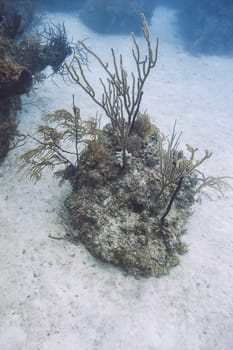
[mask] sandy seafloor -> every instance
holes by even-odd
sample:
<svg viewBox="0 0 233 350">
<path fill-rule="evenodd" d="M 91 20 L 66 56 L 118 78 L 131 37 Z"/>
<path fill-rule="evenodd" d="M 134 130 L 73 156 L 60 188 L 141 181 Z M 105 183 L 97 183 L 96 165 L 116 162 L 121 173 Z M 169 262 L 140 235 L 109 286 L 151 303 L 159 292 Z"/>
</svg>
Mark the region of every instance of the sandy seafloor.
<svg viewBox="0 0 233 350">
<path fill-rule="evenodd" d="M 80 245 L 76 246 L 66 241 L 49 239 L 48 234 L 64 236 L 65 230 L 60 221 L 59 215 L 64 199 L 70 190 L 69 185 L 59 186 L 50 173 L 46 173 L 42 180 L 35 185 L 18 171 L 18 156 L 31 147 L 29 141 L 24 147 L 11 151 L 0 169 L 0 349 L 5 350 L 209 350 L 233 350 L 233 193 L 229 191 L 223 199 L 209 190 L 203 191 L 201 203 L 197 203 L 188 226 L 188 231 L 184 239 L 189 245 L 189 253 L 181 257 L 181 265 L 173 269 L 168 276 L 158 279 L 153 278 L 137 280 L 124 274 L 121 270 L 97 261 Z M 145 87 L 142 109 L 147 109 L 153 120 L 163 132 L 169 133 L 176 119 L 178 129 L 183 130 L 182 147 L 187 143 L 199 147 L 201 156 L 206 148 L 213 151 L 213 157 L 201 167 L 208 175 L 233 175 L 233 59 L 221 57 L 195 57 L 185 52 L 175 32 L 175 18 L 172 12 L 159 8 L 154 15 L 151 28 L 153 35 L 160 35 L 159 60 Z M 45 112 L 64 107 L 71 110 L 73 92 L 76 97 L 76 102 L 81 108 L 82 116 L 95 115 L 96 105 L 75 86 L 67 87 L 58 76 L 55 85 L 50 79 L 36 90 L 36 95 L 23 99 L 23 108 L 19 116 L 19 131 L 30 132 L 41 122 L 41 109 Z M 91 32 L 75 17 L 57 13 L 51 20 L 65 22 L 69 36 L 74 38 L 88 38 L 88 44 L 108 60 L 111 46 L 128 57 L 129 38 L 125 36 L 102 36 Z M 89 62 L 93 84 L 97 85 L 99 72 L 96 64 Z"/>
</svg>

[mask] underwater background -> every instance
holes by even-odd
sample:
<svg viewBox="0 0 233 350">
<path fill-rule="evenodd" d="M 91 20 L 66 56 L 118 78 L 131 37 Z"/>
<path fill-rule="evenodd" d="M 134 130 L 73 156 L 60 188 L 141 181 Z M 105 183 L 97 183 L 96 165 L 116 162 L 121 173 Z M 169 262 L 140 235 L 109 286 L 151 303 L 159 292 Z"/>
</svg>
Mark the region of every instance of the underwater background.
<svg viewBox="0 0 233 350">
<path fill-rule="evenodd" d="M 151 350 L 231 350 L 233 346 L 233 301 L 232 297 L 233 275 L 233 191 L 228 191 L 223 198 L 208 189 L 204 190 L 200 202 L 196 204 L 184 239 L 189 247 L 189 252 L 183 256 L 181 264 L 172 270 L 169 275 L 158 279 L 137 280 L 130 276 L 126 276 L 118 269 L 98 261 L 89 254 L 82 245 L 75 245 L 63 240 L 51 240 L 48 236 L 65 236 L 65 230 L 60 217 L 64 200 L 71 189 L 68 184 L 59 185 L 48 171 L 36 186 L 18 171 L 19 156 L 32 147 L 29 140 L 23 147 L 12 149 L 0 167 L 0 289 L 1 295 L 0 318 L 0 349 L 7 350 L 64 350 L 110 350 L 140 349 Z M 158 63 L 148 79 L 142 101 L 142 109 L 147 111 L 156 125 L 166 134 L 170 134 L 175 121 L 182 132 L 181 149 L 188 143 L 198 148 L 201 155 L 207 149 L 213 151 L 213 157 L 201 167 L 203 172 L 216 176 L 233 176 L 233 5 L 232 1 L 182 0 L 133 0 L 41 1 L 34 1 L 35 10 L 40 16 L 42 23 L 64 24 L 68 39 L 73 42 L 83 40 L 107 62 L 111 56 L 111 47 L 123 55 L 126 67 L 132 71 L 130 31 L 135 32 L 142 47 L 140 12 L 145 12 L 153 38 L 160 37 Z M 47 78 L 28 95 L 22 97 L 22 108 L 17 117 L 19 132 L 26 134 L 35 130 L 44 114 L 56 109 L 72 110 L 72 93 L 84 119 L 96 115 L 99 111 L 89 97 L 74 84 L 68 84 L 60 74 L 53 74 L 50 66 L 44 72 Z M 94 87 L 98 90 L 101 72 L 95 62 L 89 59 L 88 70 Z M 102 123 L 108 122 L 102 114 Z"/>
</svg>

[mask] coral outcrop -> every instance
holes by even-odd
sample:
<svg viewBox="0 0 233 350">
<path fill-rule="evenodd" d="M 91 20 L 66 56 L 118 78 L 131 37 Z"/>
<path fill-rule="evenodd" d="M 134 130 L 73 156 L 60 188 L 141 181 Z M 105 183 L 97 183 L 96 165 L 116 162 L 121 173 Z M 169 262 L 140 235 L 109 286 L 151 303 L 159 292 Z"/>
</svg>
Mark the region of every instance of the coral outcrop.
<svg viewBox="0 0 233 350">
<path fill-rule="evenodd" d="M 16 111 L 20 109 L 21 105 L 20 97 L 18 96 L 14 96 L 16 97 L 0 98 L 0 160 L 4 158 L 8 151 L 10 146 L 10 142 L 14 135 L 16 130 L 17 125 L 15 121 L 15 115 Z"/>
<path fill-rule="evenodd" d="M 33 81 L 32 74 L 34 77 L 34 82 L 41 82 L 46 77 L 40 72 L 50 65 L 55 73 L 63 73 L 62 63 L 66 57 L 72 53 L 78 53 L 78 47 L 73 44 L 68 42 L 64 25 L 46 25 L 42 31 L 35 34 L 26 34 L 25 30 L 32 21 L 34 15 L 32 2 L 29 0 L 24 0 L 20 2 L 13 0 L 7 3 L 6 1 L 0 0 L 0 160 L 5 156 L 10 145 L 10 141 L 13 137 L 16 127 L 15 116 L 20 104 L 19 95 L 28 93 L 32 86 Z M 87 58 L 83 55 L 83 61 Z"/>
<path fill-rule="evenodd" d="M 71 239 L 82 242 L 91 253 L 102 260 L 121 267 L 127 272 L 136 276 L 160 276 L 168 273 L 171 267 L 179 264 L 179 256 L 188 249 L 182 241 L 182 236 L 185 231 L 185 225 L 191 212 L 191 207 L 194 202 L 195 187 L 197 182 L 195 176 L 189 176 L 184 180 L 181 190 L 175 199 L 171 209 L 162 223 L 161 219 L 167 207 L 171 193 L 171 188 L 174 184 L 168 187 L 161 196 L 161 183 L 159 178 L 160 156 L 158 137 L 159 133 L 156 129 L 146 142 L 136 134 L 131 138 L 140 140 L 140 146 L 133 149 L 128 159 L 128 170 L 122 172 L 116 153 L 112 152 L 113 134 L 105 133 L 108 145 L 111 143 L 111 147 L 106 151 L 109 155 L 104 162 L 93 162 L 88 157 L 88 152 L 83 154 L 82 165 L 72 182 L 74 190 L 65 203 L 69 213 L 73 227 Z M 165 152 L 164 157 L 168 157 Z"/>
<path fill-rule="evenodd" d="M 32 73 L 23 65 L 16 64 L 16 45 L 17 47 L 16 37 L 22 33 L 30 21 L 31 12 L 27 6 L 27 11 L 25 11 L 26 6 L 30 2 L 22 2 L 20 6 L 16 1 L 7 2 L 3 0 L 0 0 L 0 16 L 1 20 L 0 25 L 0 161 L 4 158 L 10 146 L 10 142 L 14 135 L 16 130 L 16 112 L 21 108 L 20 95 L 28 92 L 32 85 Z"/>
<path fill-rule="evenodd" d="M 92 254 L 102 260 L 121 267 L 126 271 L 136 276 L 160 276 L 168 273 L 171 267 L 179 264 L 179 255 L 187 250 L 182 238 L 196 193 L 204 186 L 208 186 L 222 193 L 225 183 L 224 178 L 207 177 L 199 171 L 199 166 L 212 156 L 207 149 L 201 159 L 196 159 L 197 148 L 187 145 L 187 156 L 179 147 L 181 133 L 177 133 L 175 124 L 170 138 L 166 137 L 152 124 L 148 114 L 140 112 L 140 105 L 146 80 L 157 61 L 158 53 L 158 38 L 153 48 L 149 28 L 145 17 L 142 13 L 143 28 L 142 29 L 148 52 L 143 55 L 134 34 L 131 35 L 134 47 L 131 52 L 138 72 L 129 74 L 124 66 L 122 55 L 118 57 L 112 48 L 112 68 L 81 41 L 82 49 L 96 59 L 108 78 L 99 80 L 102 86 L 102 94 L 92 87 L 92 82 L 88 80 L 80 58 L 75 55 L 70 65 L 65 64 L 68 74 L 90 97 L 97 105 L 103 109 L 110 122 L 102 129 L 99 117 L 82 120 L 79 109 L 75 104 L 73 95 L 73 113 L 63 109 L 52 112 L 44 117 L 46 124 L 38 126 L 36 135 L 29 135 L 36 143 L 36 147 L 31 149 L 21 156 L 21 168 L 35 181 L 40 179 L 45 168 L 49 168 L 63 180 L 69 180 L 73 190 L 65 202 L 68 213 L 68 222 L 72 224 L 68 236 L 73 241 L 81 241 Z M 76 61 L 77 67 L 73 66 Z"/>
</svg>

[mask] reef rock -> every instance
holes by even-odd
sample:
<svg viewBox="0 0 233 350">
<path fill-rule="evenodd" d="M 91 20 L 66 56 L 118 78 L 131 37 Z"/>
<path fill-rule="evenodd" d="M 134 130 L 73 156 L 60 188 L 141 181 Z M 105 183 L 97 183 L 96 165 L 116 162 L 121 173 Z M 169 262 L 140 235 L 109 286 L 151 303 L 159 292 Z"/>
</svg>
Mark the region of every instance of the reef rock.
<svg viewBox="0 0 233 350">
<path fill-rule="evenodd" d="M 29 92 L 32 85 L 32 74 L 28 69 L 23 66 L 16 64 L 0 59 L 0 98 L 4 98 L 22 94 Z"/>
<path fill-rule="evenodd" d="M 72 239 L 83 242 L 87 249 L 95 256 L 106 262 L 109 262 L 121 267 L 126 271 L 136 276 L 160 276 L 168 273 L 171 267 L 179 264 L 179 255 L 186 251 L 186 246 L 181 240 L 194 198 L 195 178 L 190 176 L 184 180 L 183 186 L 176 198 L 169 213 L 161 225 L 161 219 L 167 206 L 169 193 L 159 196 L 161 188 L 156 175 L 156 169 L 159 165 L 159 157 L 157 141 L 157 131 L 146 141 L 141 138 L 141 147 L 133 149 L 127 171 L 122 171 L 113 153 L 104 164 L 92 166 L 84 156 L 86 169 L 76 175 L 73 184 L 73 192 L 66 201 L 66 206 L 70 214 L 73 227 Z M 111 139 L 109 148 L 112 148 Z"/>
</svg>

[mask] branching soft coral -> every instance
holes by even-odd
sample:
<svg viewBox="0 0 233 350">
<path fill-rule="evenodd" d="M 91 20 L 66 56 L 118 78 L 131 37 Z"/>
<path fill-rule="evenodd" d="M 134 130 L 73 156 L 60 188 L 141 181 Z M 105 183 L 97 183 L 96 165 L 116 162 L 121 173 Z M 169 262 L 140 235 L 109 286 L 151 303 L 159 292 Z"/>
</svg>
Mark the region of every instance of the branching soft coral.
<svg viewBox="0 0 233 350">
<path fill-rule="evenodd" d="M 73 101 L 73 114 L 63 109 L 47 114 L 43 119 L 52 125 L 42 125 L 38 126 L 37 131 L 38 136 L 27 135 L 32 139 L 36 141 L 37 147 L 25 153 L 21 157 L 21 169 L 24 169 L 32 180 L 37 181 L 41 178 L 43 170 L 46 168 L 50 168 L 52 170 L 59 168 L 56 174 L 66 176 L 68 167 L 70 173 L 75 174 L 80 164 L 80 157 L 83 151 L 91 141 L 93 142 L 97 142 L 99 133 L 99 120 L 97 117 L 85 121 L 81 119 L 79 108 L 74 103 L 74 98 Z M 63 170 L 59 170 L 62 165 Z"/>
</svg>

